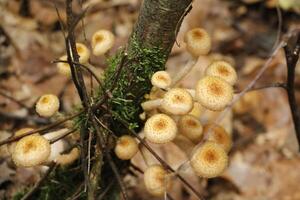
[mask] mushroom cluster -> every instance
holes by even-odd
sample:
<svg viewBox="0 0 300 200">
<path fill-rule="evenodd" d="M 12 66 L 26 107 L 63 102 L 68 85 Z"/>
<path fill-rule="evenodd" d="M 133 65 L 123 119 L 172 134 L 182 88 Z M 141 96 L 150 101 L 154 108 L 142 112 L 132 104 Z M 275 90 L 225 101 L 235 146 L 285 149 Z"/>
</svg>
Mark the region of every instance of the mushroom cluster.
<svg viewBox="0 0 300 200">
<path fill-rule="evenodd" d="M 220 60 L 211 63 L 205 70 L 204 76 L 200 77 L 194 88 L 182 88 L 177 86 L 179 81 L 192 69 L 191 62 L 187 65 L 172 78 L 167 71 L 159 71 L 153 74 L 151 81 L 153 87 L 150 93 L 145 96 L 146 100 L 141 105 L 144 111 L 141 115 L 145 121 L 146 119 L 143 131 L 146 141 L 157 144 L 163 144 L 172 142 L 185 151 L 190 158 L 189 163 L 196 175 L 205 178 L 211 178 L 221 175 L 228 165 L 228 153 L 232 145 L 232 141 L 231 137 L 222 126 L 214 123 L 210 123 L 204 124 L 200 121 L 201 113 L 206 109 L 213 111 L 222 111 L 231 103 L 234 93 L 233 86 L 237 80 L 237 74 L 233 66 L 227 62 Z M 199 56 L 207 55 L 211 49 L 211 40 L 209 35 L 204 29 L 196 28 L 186 32 L 185 37 L 186 48 L 195 62 Z M 161 166 L 156 165 L 154 166 L 149 166 L 144 175 L 144 182 L 149 193 L 155 195 L 163 195 L 166 190 L 166 179 L 168 171 Z"/>
</svg>

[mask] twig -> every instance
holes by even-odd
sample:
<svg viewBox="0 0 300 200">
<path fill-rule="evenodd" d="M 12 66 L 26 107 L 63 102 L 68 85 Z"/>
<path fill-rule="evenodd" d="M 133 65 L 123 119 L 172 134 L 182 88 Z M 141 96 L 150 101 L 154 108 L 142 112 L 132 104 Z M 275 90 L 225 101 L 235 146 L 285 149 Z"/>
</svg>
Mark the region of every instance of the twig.
<svg viewBox="0 0 300 200">
<path fill-rule="evenodd" d="M 75 132 L 77 129 L 73 129 L 69 131 L 68 131 L 62 135 L 58 137 L 51 140 L 50 143 L 51 144 L 52 144 L 58 141 L 63 138 L 64 138 L 69 135 Z"/>
<path fill-rule="evenodd" d="M 20 101 L 9 95 L 5 93 L 0 90 L 0 95 L 16 103 L 23 108 L 24 108 L 28 110 L 32 109 L 31 108 Z"/>
<path fill-rule="evenodd" d="M 264 89 L 275 88 L 281 88 L 285 89 L 287 86 L 287 84 L 285 83 L 273 83 L 271 84 L 265 85 L 254 87 L 247 91 L 248 92 L 260 90 Z M 243 91 L 237 90 L 236 89 L 235 93 L 240 93 Z"/>
<path fill-rule="evenodd" d="M 106 157 L 112 170 L 121 189 L 122 197 L 123 195 L 124 200 L 128 200 L 128 196 L 126 190 L 126 188 L 120 175 L 116 166 L 111 157 L 110 153 L 106 151 Z"/>
<path fill-rule="evenodd" d="M 300 48 L 300 30 L 298 33 L 289 39 L 287 44 L 284 48 L 286 58 L 287 68 L 288 73 L 287 76 L 287 84 L 286 89 L 288 97 L 289 104 L 295 129 L 298 142 L 300 145 L 300 119 L 299 110 L 296 99 L 295 92 L 295 88 L 294 84 L 295 80 L 295 70 L 297 62 L 299 58 Z"/>
<path fill-rule="evenodd" d="M 37 116 L 27 115 L 29 116 L 20 116 L 16 115 L 6 112 L 4 112 L 0 111 L 0 117 L 6 118 L 12 120 L 28 121 L 32 121 L 38 124 L 47 124 L 49 123 L 49 119 L 42 118 Z"/>
<path fill-rule="evenodd" d="M 34 186 L 21 200 L 29 200 L 38 190 L 43 183 L 47 178 L 51 172 L 55 169 L 57 165 L 56 165 L 53 161 L 50 165 L 48 170 L 47 171 L 41 178 Z"/>
<path fill-rule="evenodd" d="M 114 180 L 112 180 L 105 189 L 98 197 L 97 200 L 101 200 L 105 197 L 107 193 L 111 188 L 114 184 Z"/>
<path fill-rule="evenodd" d="M 46 131 L 62 124 L 65 122 L 78 116 L 84 112 L 84 110 L 81 111 L 72 115 L 61 120 L 59 120 L 51 124 L 34 130 L 27 132 L 22 135 L 12 137 L 2 141 L 0 141 L 0 146 L 2 146 L 2 145 L 16 141 L 26 136 L 31 135 L 38 132 L 40 133 L 44 133 Z"/>
</svg>

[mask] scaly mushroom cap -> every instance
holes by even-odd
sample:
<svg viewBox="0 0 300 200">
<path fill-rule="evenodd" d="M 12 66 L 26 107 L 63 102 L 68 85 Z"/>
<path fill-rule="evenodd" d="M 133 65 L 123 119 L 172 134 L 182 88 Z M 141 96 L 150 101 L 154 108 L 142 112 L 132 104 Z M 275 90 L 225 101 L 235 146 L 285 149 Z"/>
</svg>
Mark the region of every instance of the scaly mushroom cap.
<svg viewBox="0 0 300 200">
<path fill-rule="evenodd" d="M 215 111 L 220 111 L 224 109 L 232 100 L 233 96 L 233 89 L 231 85 L 222 79 L 218 77 L 212 76 L 207 76 L 198 81 L 198 82 L 196 86 L 196 100 L 202 105 L 208 109 Z"/>
<path fill-rule="evenodd" d="M 12 157 L 13 160 L 16 165 L 22 167 L 30 167 L 39 165 L 45 162 L 48 158 L 51 152 L 51 147 L 49 141 L 42 136 L 38 135 L 29 135 L 31 136 L 26 136 L 18 141 L 13 152 Z"/>
<path fill-rule="evenodd" d="M 59 100 L 57 96 L 51 94 L 48 94 L 41 96 L 37 103 L 36 104 L 36 111 L 40 116 L 45 117 L 50 117 L 52 116 L 58 111 L 59 107 Z"/>
<path fill-rule="evenodd" d="M 79 57 L 79 63 L 83 63 L 81 64 L 87 63 L 90 57 L 90 51 L 84 44 L 80 43 L 76 43 L 76 47 Z"/>
<path fill-rule="evenodd" d="M 201 177 L 208 178 L 212 178 L 221 175 L 226 168 L 228 164 L 228 156 L 223 148 L 219 145 L 213 142 L 206 142 L 195 151 L 191 159 L 190 163 L 192 168 L 197 175 Z"/>
<path fill-rule="evenodd" d="M 211 49 L 211 39 L 209 35 L 204 29 L 198 28 L 194 28 L 186 33 L 184 37 L 184 41 L 186 42 L 187 51 L 192 55 L 195 57 L 199 57 L 201 55 L 207 55 Z"/>
<path fill-rule="evenodd" d="M 185 136 L 193 142 L 196 143 L 200 142 L 201 138 L 202 140 L 203 132 L 203 128 L 201 122 L 195 117 L 191 115 L 185 115 L 181 117 L 178 122 L 178 126 L 179 132 Z"/>
<path fill-rule="evenodd" d="M 229 152 L 232 146 L 232 141 L 231 137 L 226 131 L 223 127 L 216 124 L 205 124 L 203 128 L 204 138 L 205 136 L 206 140 L 214 142 L 218 144 L 225 149 L 226 152 Z"/>
<path fill-rule="evenodd" d="M 138 150 L 138 146 L 137 142 L 134 137 L 127 135 L 125 135 L 118 138 L 117 143 L 115 147 L 115 153 L 119 159 L 124 160 L 129 160 L 136 154 Z"/>
<path fill-rule="evenodd" d="M 109 50 L 113 47 L 115 39 L 115 37 L 110 31 L 106 30 L 100 30 L 96 32 L 95 32 L 92 37 L 91 43 L 93 51 L 93 54 L 97 56 L 103 55 Z"/>
<path fill-rule="evenodd" d="M 155 196 L 163 196 L 166 191 L 168 187 L 167 175 L 167 171 L 160 165 L 153 165 L 149 167 L 148 167 L 144 173 L 144 183 L 146 188 L 149 193 Z"/>
<path fill-rule="evenodd" d="M 205 71 L 205 74 L 208 76 L 215 76 L 219 77 L 224 80 L 228 82 L 230 85 L 234 85 L 237 81 L 237 74 L 234 68 L 228 63 L 224 61 L 218 61 L 214 62 L 210 65 L 209 65 Z"/>
<path fill-rule="evenodd" d="M 15 132 L 14 137 L 24 135 L 26 133 L 35 130 L 32 128 L 23 128 Z M 17 142 L 14 142 L 7 144 L 7 148 L 9 153 L 12 155 L 13 152 L 15 148 Z M 38 133 L 33 134 L 36 135 L 38 135 Z"/>
<path fill-rule="evenodd" d="M 185 89 L 179 88 L 174 88 L 165 93 L 161 107 L 165 112 L 175 115 L 184 115 L 188 113 L 192 110 L 193 106 L 193 99 L 189 92 L 188 93 Z"/>
<path fill-rule="evenodd" d="M 69 77 L 71 76 L 71 72 L 70 65 L 68 63 L 62 62 L 58 62 L 56 66 L 57 66 L 58 72 L 59 74 Z M 63 61 L 67 61 L 67 55 L 65 55 L 61 57 L 60 58 L 59 60 Z"/>
<path fill-rule="evenodd" d="M 151 81 L 152 85 L 162 89 L 166 89 L 167 88 L 171 85 L 172 81 L 172 80 L 168 72 L 164 71 L 159 71 L 155 72 L 152 76 Z"/>
<path fill-rule="evenodd" d="M 146 139 L 153 143 L 163 144 L 171 141 L 176 137 L 177 131 L 177 127 L 175 121 L 170 117 L 164 114 L 155 114 L 146 121 L 144 128 L 145 135 Z"/>
<path fill-rule="evenodd" d="M 70 152 L 66 154 L 62 154 L 58 155 L 56 159 L 56 163 L 63 166 L 72 164 L 75 161 L 79 158 L 80 154 L 80 150 L 77 148 L 73 148 Z"/>
</svg>

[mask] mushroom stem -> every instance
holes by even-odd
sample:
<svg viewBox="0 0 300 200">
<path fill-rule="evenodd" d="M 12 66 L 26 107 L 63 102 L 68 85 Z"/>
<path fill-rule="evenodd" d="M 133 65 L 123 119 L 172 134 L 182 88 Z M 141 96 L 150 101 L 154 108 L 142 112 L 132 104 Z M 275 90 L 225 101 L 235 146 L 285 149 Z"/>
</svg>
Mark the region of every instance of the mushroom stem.
<svg viewBox="0 0 300 200">
<path fill-rule="evenodd" d="M 144 111 L 149 111 L 159 107 L 162 103 L 163 99 L 153 99 L 155 100 L 150 100 L 142 103 L 141 105 Z"/>
<path fill-rule="evenodd" d="M 186 91 L 190 93 L 190 94 L 193 98 L 194 99 L 195 99 L 195 95 L 196 93 L 194 89 L 186 89 Z"/>
<path fill-rule="evenodd" d="M 188 61 L 184 67 L 179 71 L 180 72 L 176 74 L 172 81 L 172 84 L 169 86 L 171 87 L 175 86 L 177 84 L 191 71 L 197 60 L 193 58 L 192 59 Z"/>
</svg>

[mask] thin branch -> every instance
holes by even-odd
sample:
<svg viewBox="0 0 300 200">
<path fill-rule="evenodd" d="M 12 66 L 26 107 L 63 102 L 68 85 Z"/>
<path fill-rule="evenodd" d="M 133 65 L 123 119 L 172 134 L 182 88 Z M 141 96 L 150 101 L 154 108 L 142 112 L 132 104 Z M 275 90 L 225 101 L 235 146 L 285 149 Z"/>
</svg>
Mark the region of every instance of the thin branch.
<svg viewBox="0 0 300 200">
<path fill-rule="evenodd" d="M 118 169 L 112 159 L 110 153 L 106 151 L 106 157 L 112 170 L 121 189 L 122 197 L 123 195 L 124 200 L 128 200 L 128 196 L 126 190 L 126 188 L 120 175 L 118 171 Z"/>
<path fill-rule="evenodd" d="M 58 137 L 51 140 L 50 143 L 51 144 L 52 144 L 60 140 L 73 133 L 76 131 L 77 131 L 77 129 L 73 129 L 69 131 L 68 131 L 62 135 Z"/>
<path fill-rule="evenodd" d="M 31 199 L 32 196 L 36 193 L 47 178 L 50 174 L 56 167 L 57 166 L 53 161 L 50 165 L 48 170 L 47 171 L 41 178 L 28 193 L 24 196 L 23 197 L 21 200 L 27 200 Z"/>
<path fill-rule="evenodd" d="M 260 90 L 274 88 L 281 88 L 286 89 L 287 85 L 286 83 L 281 83 L 277 82 L 279 83 L 273 83 L 265 85 L 254 87 L 247 91 L 248 92 Z M 243 91 L 239 90 L 235 90 L 235 93 L 240 93 Z"/>
<path fill-rule="evenodd" d="M 26 136 L 31 135 L 38 132 L 40 133 L 44 133 L 49 130 L 64 123 L 65 122 L 78 116 L 84 112 L 84 110 L 81 111 L 72 115 L 61 120 L 59 120 L 51 124 L 34 130 L 27 132 L 22 135 L 16 136 L 14 136 L 2 141 L 0 141 L 0 146 L 16 141 Z"/>
<path fill-rule="evenodd" d="M 299 110 L 296 99 L 295 90 L 295 85 L 294 87 L 295 81 L 295 70 L 297 62 L 299 58 L 300 48 L 300 30 L 298 33 L 289 39 L 287 44 L 284 48 L 286 58 L 287 68 L 288 73 L 287 76 L 287 84 L 286 89 L 288 97 L 289 104 L 295 129 L 298 142 L 300 145 L 300 117 Z"/>
<path fill-rule="evenodd" d="M 23 108 L 27 109 L 28 110 L 32 109 L 31 108 L 20 101 L 11 96 L 0 90 L 0 95 L 16 103 Z"/>
</svg>

